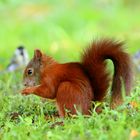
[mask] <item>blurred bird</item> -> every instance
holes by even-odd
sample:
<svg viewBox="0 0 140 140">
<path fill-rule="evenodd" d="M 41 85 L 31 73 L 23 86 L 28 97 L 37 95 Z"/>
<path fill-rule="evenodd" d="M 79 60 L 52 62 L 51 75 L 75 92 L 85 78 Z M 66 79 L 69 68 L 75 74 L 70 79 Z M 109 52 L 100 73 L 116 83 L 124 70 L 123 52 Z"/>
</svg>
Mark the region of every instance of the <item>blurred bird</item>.
<svg viewBox="0 0 140 140">
<path fill-rule="evenodd" d="M 140 72 L 140 51 L 138 51 L 138 53 L 137 51 L 133 57 L 133 60 L 135 64 L 138 71 Z"/>
<path fill-rule="evenodd" d="M 17 48 L 14 53 L 12 58 L 11 59 L 10 63 L 9 64 L 6 69 L 6 71 L 10 72 L 20 69 L 24 68 L 27 64 L 29 60 L 29 58 L 27 50 L 24 48 L 26 47 L 21 46 L 17 47 Z"/>
</svg>

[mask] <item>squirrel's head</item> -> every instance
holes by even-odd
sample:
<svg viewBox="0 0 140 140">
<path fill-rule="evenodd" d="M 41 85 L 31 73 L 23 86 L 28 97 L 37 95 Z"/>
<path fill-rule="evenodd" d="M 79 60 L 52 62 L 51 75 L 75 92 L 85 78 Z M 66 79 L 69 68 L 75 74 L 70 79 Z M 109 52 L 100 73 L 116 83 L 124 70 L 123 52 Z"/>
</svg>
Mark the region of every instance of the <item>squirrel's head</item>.
<svg viewBox="0 0 140 140">
<path fill-rule="evenodd" d="M 37 48 L 34 52 L 34 56 L 33 57 L 28 64 L 24 71 L 23 80 L 23 82 L 24 86 L 28 86 L 26 87 L 38 85 L 40 80 L 40 76 L 41 68 L 43 64 L 44 58 L 44 54 L 42 54 L 42 52 L 38 49 Z"/>
</svg>

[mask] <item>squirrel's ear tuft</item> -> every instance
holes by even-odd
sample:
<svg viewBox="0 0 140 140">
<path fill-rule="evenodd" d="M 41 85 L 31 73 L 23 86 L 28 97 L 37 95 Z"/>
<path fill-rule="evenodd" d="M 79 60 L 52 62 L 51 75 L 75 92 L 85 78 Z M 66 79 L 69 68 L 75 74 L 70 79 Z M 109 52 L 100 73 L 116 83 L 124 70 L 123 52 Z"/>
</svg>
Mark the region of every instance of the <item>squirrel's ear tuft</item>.
<svg viewBox="0 0 140 140">
<path fill-rule="evenodd" d="M 39 49 L 35 49 L 34 52 L 34 59 L 41 60 L 42 54 L 42 53 Z"/>
</svg>

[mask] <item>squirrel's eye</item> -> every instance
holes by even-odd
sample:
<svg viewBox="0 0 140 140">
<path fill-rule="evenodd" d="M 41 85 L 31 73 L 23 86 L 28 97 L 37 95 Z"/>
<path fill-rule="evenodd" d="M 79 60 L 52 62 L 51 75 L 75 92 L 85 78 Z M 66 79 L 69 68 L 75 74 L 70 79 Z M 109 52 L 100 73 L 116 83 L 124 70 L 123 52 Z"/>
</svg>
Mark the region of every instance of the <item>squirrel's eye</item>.
<svg viewBox="0 0 140 140">
<path fill-rule="evenodd" d="M 32 75 L 33 73 L 33 69 L 28 69 L 27 73 L 29 74 L 27 75 Z"/>
</svg>

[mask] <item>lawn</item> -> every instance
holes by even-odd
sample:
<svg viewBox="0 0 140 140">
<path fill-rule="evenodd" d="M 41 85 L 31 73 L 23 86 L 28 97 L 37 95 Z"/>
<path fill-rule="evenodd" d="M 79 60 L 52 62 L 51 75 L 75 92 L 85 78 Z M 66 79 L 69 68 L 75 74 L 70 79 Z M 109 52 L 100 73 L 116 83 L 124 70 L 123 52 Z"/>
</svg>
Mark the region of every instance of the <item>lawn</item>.
<svg viewBox="0 0 140 140">
<path fill-rule="evenodd" d="M 43 1 L 35 0 L 1 0 L 0 3 L 0 70 L 3 70 L 7 65 L 12 54 L 18 45 L 24 45 L 32 58 L 34 48 L 39 48 L 49 55 L 53 56 L 57 60 L 61 62 L 75 61 L 79 61 L 82 50 L 94 39 L 102 38 L 103 37 L 114 38 L 118 40 L 125 41 L 126 45 L 126 51 L 132 55 L 137 51 L 140 50 L 140 14 L 140 0 L 131 1 L 133 0 L 88 0 L 90 1 L 82 0 L 60 0 L 62 1 L 54 0 L 41 0 Z M 86 117 L 80 114 L 74 117 L 67 117 L 64 119 L 56 117 L 57 111 L 53 101 L 47 100 L 45 101 L 35 95 L 23 96 L 19 93 L 23 87 L 22 82 L 22 76 L 21 71 L 16 71 L 18 72 L 0 74 L 0 139 L 5 140 L 83 140 L 135 140 L 140 140 L 140 124 L 139 126 L 140 118 L 140 79 L 139 74 L 136 76 L 131 94 L 131 97 L 125 97 L 125 103 L 114 110 L 109 109 L 108 97 L 102 104 L 104 110 L 98 115 L 93 108 L 91 116 Z M 55 125 L 53 124 L 60 122 L 60 125 Z"/>
</svg>

